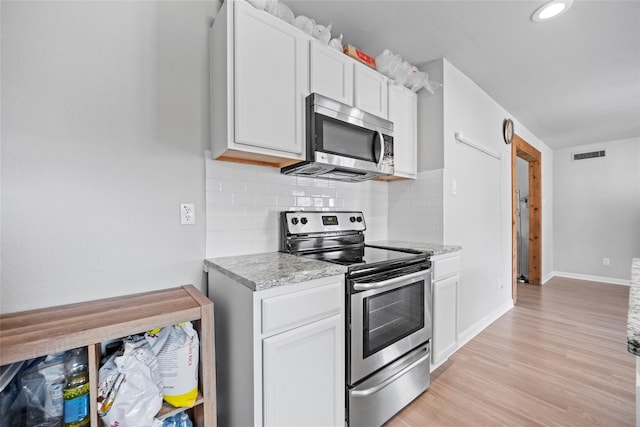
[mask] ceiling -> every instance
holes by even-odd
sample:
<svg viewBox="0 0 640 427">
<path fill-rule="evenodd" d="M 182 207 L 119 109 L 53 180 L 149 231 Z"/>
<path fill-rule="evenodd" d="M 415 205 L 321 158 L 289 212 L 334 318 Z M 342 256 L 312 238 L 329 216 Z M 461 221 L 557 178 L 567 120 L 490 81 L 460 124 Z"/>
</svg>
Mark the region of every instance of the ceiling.
<svg viewBox="0 0 640 427">
<path fill-rule="evenodd" d="M 422 69 L 426 63 L 443 57 L 467 75 L 520 122 L 552 149 L 636 137 L 640 137 L 640 2 L 607 0 L 596 1 L 576 0 L 570 10 L 553 20 L 536 24 L 529 19 L 532 13 L 547 1 L 420 0 L 283 0 L 298 15 L 306 15 L 325 25 L 331 23 L 333 37 L 343 33 L 345 41 L 376 57 L 385 47 Z"/>
</svg>

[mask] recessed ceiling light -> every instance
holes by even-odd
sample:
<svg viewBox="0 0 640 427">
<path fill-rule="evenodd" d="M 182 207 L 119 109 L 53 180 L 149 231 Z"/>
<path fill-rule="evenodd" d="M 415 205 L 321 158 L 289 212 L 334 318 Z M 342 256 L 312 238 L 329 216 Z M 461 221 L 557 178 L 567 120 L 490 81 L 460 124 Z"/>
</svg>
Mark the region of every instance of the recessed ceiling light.
<svg viewBox="0 0 640 427">
<path fill-rule="evenodd" d="M 539 8 L 534 12 L 531 18 L 534 22 L 543 22 L 560 15 L 566 12 L 570 8 L 573 3 L 573 0 L 552 0 Z"/>
</svg>

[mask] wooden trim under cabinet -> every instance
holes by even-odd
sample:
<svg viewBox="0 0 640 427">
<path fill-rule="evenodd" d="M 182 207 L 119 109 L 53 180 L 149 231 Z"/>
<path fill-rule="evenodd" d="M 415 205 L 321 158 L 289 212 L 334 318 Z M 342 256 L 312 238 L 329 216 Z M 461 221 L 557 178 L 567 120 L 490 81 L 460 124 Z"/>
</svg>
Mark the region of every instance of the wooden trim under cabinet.
<svg viewBox="0 0 640 427">
<path fill-rule="evenodd" d="M 100 426 L 96 402 L 99 364 L 101 356 L 101 343 L 144 332 L 156 328 L 169 326 L 188 321 L 193 321 L 199 336 L 200 345 L 199 388 L 200 395 L 193 409 L 195 426 L 216 427 L 215 364 L 213 303 L 191 284 L 180 287 L 41 309 L 0 315 L 0 366 L 80 347 L 88 347 L 90 386 L 91 427 Z"/>
</svg>

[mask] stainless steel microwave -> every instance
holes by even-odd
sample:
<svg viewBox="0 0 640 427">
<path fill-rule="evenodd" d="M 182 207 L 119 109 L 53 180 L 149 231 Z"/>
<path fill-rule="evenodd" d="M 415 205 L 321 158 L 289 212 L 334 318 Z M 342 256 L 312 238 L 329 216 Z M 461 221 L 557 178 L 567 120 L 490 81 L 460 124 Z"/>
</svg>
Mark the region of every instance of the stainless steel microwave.
<svg viewBox="0 0 640 427">
<path fill-rule="evenodd" d="M 393 123 L 387 120 L 315 93 L 306 97 L 306 160 L 280 169 L 283 174 L 356 182 L 392 175 L 394 171 L 393 142 Z"/>
</svg>

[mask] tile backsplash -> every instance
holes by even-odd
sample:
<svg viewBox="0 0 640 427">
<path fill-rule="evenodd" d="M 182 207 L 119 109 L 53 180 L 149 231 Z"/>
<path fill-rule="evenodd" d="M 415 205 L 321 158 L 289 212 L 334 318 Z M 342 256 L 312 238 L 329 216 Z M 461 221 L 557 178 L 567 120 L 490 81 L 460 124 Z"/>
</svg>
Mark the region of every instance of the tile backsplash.
<svg viewBox="0 0 640 427">
<path fill-rule="evenodd" d="M 367 226 L 366 241 L 383 240 L 388 239 L 389 192 L 388 187 L 399 184 L 371 181 L 360 183 L 346 183 L 322 179 L 282 175 L 277 168 L 249 165 L 212 160 L 207 157 L 206 162 L 206 254 L 207 258 L 275 251 L 279 251 L 280 237 L 279 211 L 288 210 L 358 210 L 364 213 Z"/>
<path fill-rule="evenodd" d="M 443 169 L 418 173 L 417 180 L 409 180 L 389 183 L 389 215 L 388 236 L 390 240 L 416 241 L 434 243 L 443 243 Z"/>
</svg>

